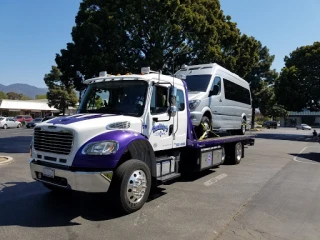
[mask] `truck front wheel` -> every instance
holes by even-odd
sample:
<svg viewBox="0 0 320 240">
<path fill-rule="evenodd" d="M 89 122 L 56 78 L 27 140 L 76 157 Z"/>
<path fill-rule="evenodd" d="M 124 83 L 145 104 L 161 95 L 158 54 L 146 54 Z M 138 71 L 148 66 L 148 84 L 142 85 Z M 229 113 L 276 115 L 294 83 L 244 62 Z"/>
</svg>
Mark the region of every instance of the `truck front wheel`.
<svg viewBox="0 0 320 240">
<path fill-rule="evenodd" d="M 120 207 L 120 209 L 127 213 L 131 213 L 136 211 L 140 209 L 144 204 L 147 200 L 150 192 L 151 186 L 151 175 L 149 167 L 143 162 L 139 160 L 128 160 L 119 166 L 115 171 L 114 175 L 112 179 L 112 185 L 110 189 L 116 204 Z"/>
</svg>

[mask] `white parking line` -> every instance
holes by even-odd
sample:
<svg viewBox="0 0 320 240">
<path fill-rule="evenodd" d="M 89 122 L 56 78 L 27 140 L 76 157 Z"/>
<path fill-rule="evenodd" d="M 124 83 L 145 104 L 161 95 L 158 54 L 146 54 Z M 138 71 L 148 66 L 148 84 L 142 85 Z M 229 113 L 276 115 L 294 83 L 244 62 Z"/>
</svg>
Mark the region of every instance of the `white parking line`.
<svg viewBox="0 0 320 240">
<path fill-rule="evenodd" d="M 320 163 L 311 162 L 307 162 L 301 161 L 297 159 L 301 153 L 302 154 L 307 148 L 314 148 L 312 147 L 317 148 L 313 146 L 308 146 L 304 148 L 298 153 L 300 154 L 296 154 L 298 155 L 294 157 L 293 160 L 300 163 L 313 164 L 318 164 Z M 320 156 L 320 153 L 319 154 Z"/>
<path fill-rule="evenodd" d="M 223 173 L 219 175 L 205 182 L 204 181 L 204 185 L 208 187 L 222 179 L 228 176 L 227 174 Z"/>
</svg>

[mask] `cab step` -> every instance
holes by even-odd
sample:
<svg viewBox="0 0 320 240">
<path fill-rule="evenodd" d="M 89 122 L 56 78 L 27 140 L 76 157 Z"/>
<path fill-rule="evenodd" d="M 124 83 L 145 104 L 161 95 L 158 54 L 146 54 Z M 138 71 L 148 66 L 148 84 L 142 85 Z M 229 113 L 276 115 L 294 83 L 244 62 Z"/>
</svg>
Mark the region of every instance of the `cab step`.
<svg viewBox="0 0 320 240">
<path fill-rule="evenodd" d="M 163 176 L 157 178 L 158 181 L 165 182 L 179 177 L 182 175 L 179 173 L 173 173 Z"/>
</svg>

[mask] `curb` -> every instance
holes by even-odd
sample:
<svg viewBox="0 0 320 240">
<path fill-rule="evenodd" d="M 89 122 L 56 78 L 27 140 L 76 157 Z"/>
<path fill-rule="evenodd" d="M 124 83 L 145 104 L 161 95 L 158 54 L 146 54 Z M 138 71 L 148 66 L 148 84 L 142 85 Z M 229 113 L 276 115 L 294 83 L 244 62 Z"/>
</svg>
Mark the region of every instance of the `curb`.
<svg viewBox="0 0 320 240">
<path fill-rule="evenodd" d="M 0 160 L 0 165 L 4 165 L 14 160 L 12 159 L 14 158 L 7 156 L 0 156 L 0 157 L 8 159 L 3 161 Z"/>
</svg>

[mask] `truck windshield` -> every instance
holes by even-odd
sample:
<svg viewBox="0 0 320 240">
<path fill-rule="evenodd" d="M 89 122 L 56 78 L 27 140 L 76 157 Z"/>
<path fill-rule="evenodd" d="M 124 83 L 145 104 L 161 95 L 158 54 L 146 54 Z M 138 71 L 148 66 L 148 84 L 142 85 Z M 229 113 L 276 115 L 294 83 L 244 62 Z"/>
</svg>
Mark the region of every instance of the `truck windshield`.
<svg viewBox="0 0 320 240">
<path fill-rule="evenodd" d="M 207 89 L 211 79 L 212 75 L 187 75 L 185 81 L 187 84 L 188 92 L 205 92 Z"/>
<path fill-rule="evenodd" d="M 148 84 L 146 81 L 138 80 L 124 80 L 122 81 L 118 81 L 94 83 L 89 85 L 84 96 L 79 108 L 78 113 L 106 113 L 126 115 L 135 116 L 141 116 L 144 111 L 145 101 L 147 94 Z"/>
</svg>

